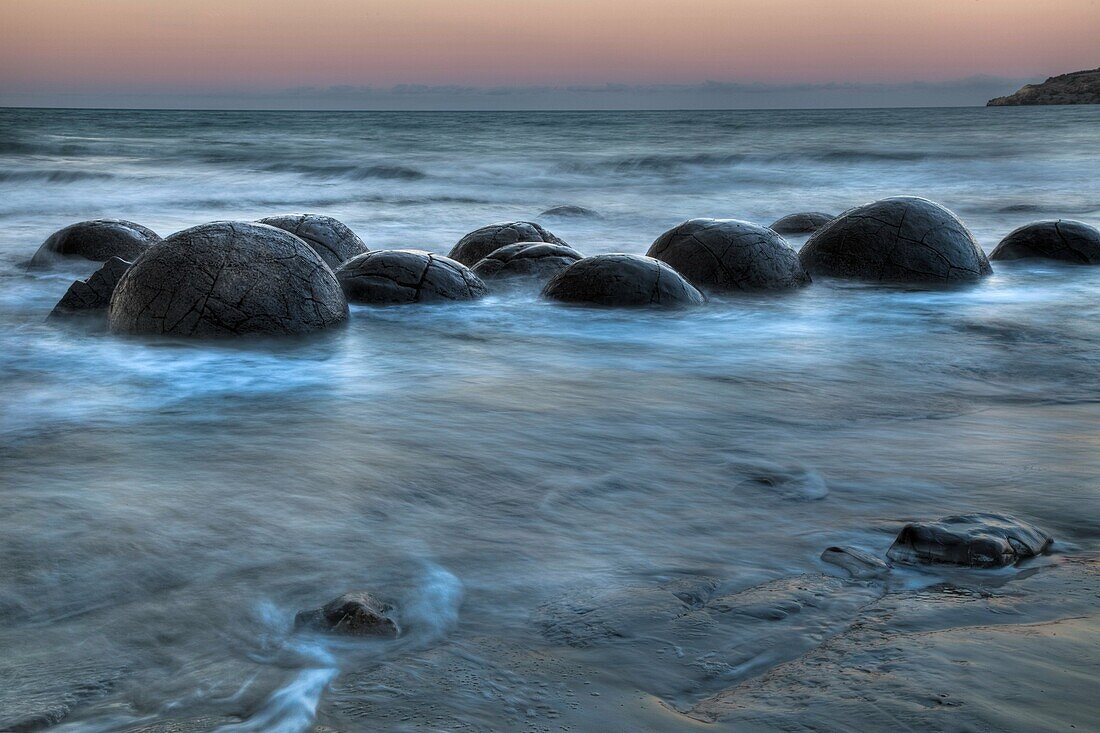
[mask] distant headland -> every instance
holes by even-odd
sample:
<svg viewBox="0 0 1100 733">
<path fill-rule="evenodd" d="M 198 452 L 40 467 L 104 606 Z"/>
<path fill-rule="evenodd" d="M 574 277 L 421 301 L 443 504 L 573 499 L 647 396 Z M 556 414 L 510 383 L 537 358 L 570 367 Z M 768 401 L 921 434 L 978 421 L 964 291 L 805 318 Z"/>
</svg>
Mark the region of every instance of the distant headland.
<svg viewBox="0 0 1100 733">
<path fill-rule="evenodd" d="M 1043 105 L 1100 104 L 1100 68 L 1069 73 L 1049 78 L 1043 83 L 1025 85 L 1013 94 L 988 100 L 987 106 Z"/>
</svg>

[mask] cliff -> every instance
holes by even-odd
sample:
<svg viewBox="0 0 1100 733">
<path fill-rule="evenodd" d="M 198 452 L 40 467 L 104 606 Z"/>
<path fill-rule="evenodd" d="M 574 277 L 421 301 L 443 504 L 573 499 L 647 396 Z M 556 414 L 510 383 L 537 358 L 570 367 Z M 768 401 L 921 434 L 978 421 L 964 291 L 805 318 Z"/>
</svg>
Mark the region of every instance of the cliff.
<svg viewBox="0 0 1100 733">
<path fill-rule="evenodd" d="M 1080 71 L 1049 78 L 1041 84 L 1028 84 L 1013 94 L 988 101 L 986 106 L 1043 105 L 1100 104 L 1100 68 L 1091 70 Z"/>
</svg>

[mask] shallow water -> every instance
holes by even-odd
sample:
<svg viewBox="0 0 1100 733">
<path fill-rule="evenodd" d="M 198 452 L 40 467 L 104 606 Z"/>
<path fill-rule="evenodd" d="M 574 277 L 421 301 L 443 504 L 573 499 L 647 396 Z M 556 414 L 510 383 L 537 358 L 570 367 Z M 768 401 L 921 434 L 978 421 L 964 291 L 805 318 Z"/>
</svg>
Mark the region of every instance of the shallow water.
<svg viewBox="0 0 1100 733">
<path fill-rule="evenodd" d="M 766 223 L 795 210 L 836 210 L 899 192 L 928 196 L 958 211 L 986 249 L 1022 222 L 1060 216 L 1100 224 L 1100 108 L 792 112 L 453 114 L 0 111 L 0 372 L 2 383 L 0 517 L 0 729 L 301 731 L 306 730 L 688 730 L 703 720 L 736 729 L 1005 730 L 1086 729 L 1095 679 L 1100 387 L 1100 270 L 1031 261 L 1003 264 L 979 286 L 922 292 L 823 281 L 788 297 L 720 298 L 689 312 L 605 311 L 550 305 L 521 290 L 469 304 L 353 310 L 348 327 L 308 340 L 211 344 L 118 338 L 43 321 L 70 281 L 95 266 L 29 273 L 21 265 L 50 232 L 77 219 L 124 216 L 166 233 L 204 221 L 308 210 L 340 217 L 372 247 L 407 246 L 445 252 L 465 232 L 492 221 L 531 218 L 556 203 L 590 206 L 601 218 L 542 221 L 583 252 L 643 252 L 659 233 L 690 216 L 732 216 Z M 882 555 L 903 521 L 973 510 L 1018 513 L 1056 536 L 1055 554 L 1020 569 L 990 573 L 895 573 L 887 583 L 847 583 L 817 557 L 827 545 L 851 544 Z M 397 603 L 406 632 L 398 641 L 343 641 L 292 632 L 293 613 L 355 588 L 371 588 Z"/>
</svg>

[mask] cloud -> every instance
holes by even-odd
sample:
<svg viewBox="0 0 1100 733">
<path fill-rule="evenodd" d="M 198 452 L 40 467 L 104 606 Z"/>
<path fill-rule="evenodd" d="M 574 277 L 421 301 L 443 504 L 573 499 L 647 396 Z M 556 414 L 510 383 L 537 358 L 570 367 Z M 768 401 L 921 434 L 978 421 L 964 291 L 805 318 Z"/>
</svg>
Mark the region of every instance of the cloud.
<svg viewBox="0 0 1100 733">
<path fill-rule="evenodd" d="M 663 109 L 961 106 L 982 105 L 990 98 L 1006 94 L 1035 79 L 1013 79 L 989 76 L 973 76 L 954 80 L 893 83 L 771 83 L 708 80 L 693 84 L 607 84 L 486 86 L 403 84 L 387 87 L 343 85 L 321 87 L 305 86 L 274 90 L 171 91 L 110 89 L 98 91 L 55 92 L 0 89 L 0 106 L 137 107 L 182 108 L 424 110 Z"/>
</svg>

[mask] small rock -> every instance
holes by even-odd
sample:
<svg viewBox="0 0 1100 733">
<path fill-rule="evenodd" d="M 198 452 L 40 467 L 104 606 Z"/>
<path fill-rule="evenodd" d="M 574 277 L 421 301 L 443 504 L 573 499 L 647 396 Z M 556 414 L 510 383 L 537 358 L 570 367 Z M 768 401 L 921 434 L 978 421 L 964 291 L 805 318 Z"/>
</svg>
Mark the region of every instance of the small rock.
<svg viewBox="0 0 1100 733">
<path fill-rule="evenodd" d="M 393 618 L 394 610 L 392 605 L 381 600 L 368 592 L 360 591 L 347 593 L 331 601 L 320 609 L 299 612 L 295 618 L 295 626 L 308 628 L 321 631 L 353 635 L 395 637 L 400 633 L 399 626 Z"/>
<path fill-rule="evenodd" d="M 75 281 L 50 313 L 50 318 L 93 313 L 106 310 L 109 305 L 111 296 L 121 277 L 132 264 L 117 257 L 112 257 L 88 279 Z"/>
<path fill-rule="evenodd" d="M 113 257 L 132 262 L 150 245 L 160 241 L 160 237 L 148 228 L 130 221 L 102 219 L 75 223 L 52 234 L 39 248 L 29 263 L 34 267 L 43 267 L 54 263 L 60 259 L 78 257 L 102 263 Z"/>
<path fill-rule="evenodd" d="M 1010 260 L 1030 258 L 1042 258 L 1089 265 L 1100 264 L 1100 230 L 1082 222 L 1071 220 L 1048 220 L 1031 223 L 1018 228 L 1005 237 L 990 254 L 990 260 Z"/>
<path fill-rule="evenodd" d="M 703 304 L 706 297 L 668 265 L 653 258 L 627 254 L 605 254 L 578 260 L 551 280 L 542 291 L 545 297 L 564 302 L 608 306 L 657 306 L 670 307 Z"/>
<path fill-rule="evenodd" d="M 834 546 L 826 549 L 821 556 L 822 560 L 841 568 L 854 578 L 862 580 L 881 578 L 889 573 L 889 566 L 881 559 L 861 550 L 855 548 Z"/>
<path fill-rule="evenodd" d="M 358 256 L 341 265 L 336 272 L 336 276 L 347 298 L 353 302 L 376 305 L 384 305 L 471 300 L 484 296 L 488 291 L 482 280 L 466 266 L 447 257 L 419 250 L 376 250 Z"/>
<path fill-rule="evenodd" d="M 473 266 L 472 271 L 484 280 L 505 279 L 512 279 L 521 277 L 538 279 L 544 283 L 566 269 L 573 263 L 583 258 L 579 252 L 566 245 L 539 242 L 533 243 L 525 242 L 506 246 L 496 250 Z"/>
<path fill-rule="evenodd" d="M 519 242 L 546 242 L 556 244 L 566 245 L 568 244 L 535 222 L 515 221 L 494 224 L 480 228 L 462 237 L 449 253 L 448 257 L 467 266 L 472 266 L 499 248 Z"/>
<path fill-rule="evenodd" d="M 1003 567 L 1040 554 L 1049 548 L 1053 540 L 1050 536 L 1035 526 L 1008 515 L 983 513 L 947 517 L 935 522 L 913 522 L 904 527 L 887 553 L 888 558 L 897 562 L 912 564 L 942 563 L 975 567 Z"/>
<path fill-rule="evenodd" d="M 572 205 L 561 205 L 547 209 L 539 214 L 539 218 L 599 218 L 600 214 L 596 211 L 582 206 Z"/>
<path fill-rule="evenodd" d="M 298 236 L 317 252 L 320 257 L 334 270 L 344 262 L 356 256 L 369 251 L 367 247 L 351 229 L 335 218 L 317 214 L 289 214 L 262 218 L 259 223 L 277 227 Z"/>
<path fill-rule="evenodd" d="M 769 228 L 781 234 L 799 234 L 812 233 L 833 219 L 833 215 L 817 212 L 801 212 L 782 217 L 771 224 Z"/>
</svg>

